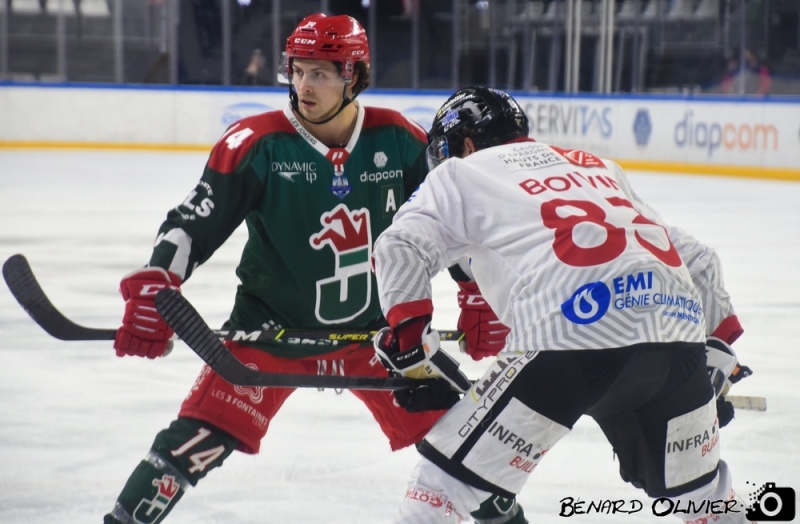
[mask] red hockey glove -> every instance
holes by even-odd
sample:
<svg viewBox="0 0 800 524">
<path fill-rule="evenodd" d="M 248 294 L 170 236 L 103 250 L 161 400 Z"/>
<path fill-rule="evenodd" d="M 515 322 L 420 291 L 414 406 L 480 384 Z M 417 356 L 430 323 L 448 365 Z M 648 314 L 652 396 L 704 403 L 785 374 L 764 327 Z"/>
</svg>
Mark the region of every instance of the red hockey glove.
<svg viewBox="0 0 800 524">
<path fill-rule="evenodd" d="M 121 357 L 126 355 L 155 358 L 166 354 L 173 331 L 158 313 L 155 306 L 155 296 L 158 291 L 168 287 L 179 290 L 182 280 L 177 275 L 161 268 L 154 267 L 140 269 L 124 277 L 120 284 L 120 291 L 126 303 L 122 326 L 118 329 L 114 344 L 117 356 Z"/>
<path fill-rule="evenodd" d="M 459 342 L 461 351 L 467 353 L 476 361 L 485 357 L 497 355 L 503 348 L 510 329 L 501 323 L 497 316 L 483 297 L 476 282 L 463 281 L 458 283 L 460 290 L 458 294 L 458 303 L 462 310 L 456 327 L 464 333 Z"/>
</svg>

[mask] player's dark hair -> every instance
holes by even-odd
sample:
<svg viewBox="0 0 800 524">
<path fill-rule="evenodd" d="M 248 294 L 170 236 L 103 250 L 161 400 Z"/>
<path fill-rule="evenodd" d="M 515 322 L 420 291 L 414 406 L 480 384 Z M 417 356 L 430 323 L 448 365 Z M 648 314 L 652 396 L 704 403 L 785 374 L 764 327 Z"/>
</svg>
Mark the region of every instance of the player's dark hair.
<svg viewBox="0 0 800 524">
<path fill-rule="evenodd" d="M 357 78 L 352 87 L 352 92 L 353 94 L 352 99 L 354 99 L 370 85 L 370 68 L 369 64 L 363 61 L 354 62 L 353 69 L 354 67 L 354 73 L 357 74 Z M 339 75 L 343 77 L 343 64 L 340 62 L 334 62 Z"/>
<path fill-rule="evenodd" d="M 370 84 L 370 71 L 369 64 L 363 61 L 359 61 L 354 64 L 354 69 L 357 74 L 357 79 L 353 86 L 353 98 L 368 88 Z"/>
</svg>

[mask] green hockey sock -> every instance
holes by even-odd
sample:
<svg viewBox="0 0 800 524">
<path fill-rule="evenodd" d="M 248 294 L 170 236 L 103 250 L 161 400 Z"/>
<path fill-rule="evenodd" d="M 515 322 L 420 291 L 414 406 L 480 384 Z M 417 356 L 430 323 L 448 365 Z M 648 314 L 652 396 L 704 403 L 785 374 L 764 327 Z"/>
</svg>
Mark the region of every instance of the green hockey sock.
<svg viewBox="0 0 800 524">
<path fill-rule="evenodd" d="M 127 524 L 133 522 L 139 522 L 147 524 L 154 524 L 161 522 L 182 496 L 189 484 L 181 474 L 151 452 L 133 471 L 118 498 L 113 511 L 104 520 L 104 524 Z"/>
<path fill-rule="evenodd" d="M 179 418 L 171 423 L 170 427 L 162 431 L 156 436 L 151 449 L 146 456 L 133 471 L 119 496 L 111 513 L 105 516 L 103 524 L 129 524 L 133 523 L 160 524 L 188 488 L 193 486 L 212 469 L 220 465 L 235 449 L 238 440 L 228 434 L 212 426 L 193 419 Z"/>
</svg>

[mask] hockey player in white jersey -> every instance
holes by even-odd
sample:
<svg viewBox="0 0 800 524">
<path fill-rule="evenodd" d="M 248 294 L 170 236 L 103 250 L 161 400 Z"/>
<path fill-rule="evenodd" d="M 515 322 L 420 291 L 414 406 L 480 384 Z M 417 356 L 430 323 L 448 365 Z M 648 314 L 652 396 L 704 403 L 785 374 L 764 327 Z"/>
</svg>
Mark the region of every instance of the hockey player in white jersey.
<svg viewBox="0 0 800 524">
<path fill-rule="evenodd" d="M 716 399 L 737 361 L 729 345 L 743 332 L 722 283 L 719 261 L 715 252 L 680 230 L 670 226 L 634 194 L 620 166 L 582 151 L 562 149 L 528 139 L 528 119 L 512 97 L 500 91 L 474 86 L 457 92 L 440 108 L 429 134 L 428 159 L 432 172 L 375 243 L 374 258 L 382 308 L 391 326 L 376 336 L 376 351 L 393 371 L 411 377 L 449 375 L 428 356 L 438 353 L 438 336 L 431 335 L 431 277 L 463 257 L 470 257 L 472 272 L 487 302 L 510 331 L 505 348 L 491 368 L 432 429 L 418 448 L 422 455 L 395 522 L 404 524 L 460 522 L 492 495 L 514 498 L 547 452 L 586 414 L 594 418 L 614 448 L 623 479 L 665 503 L 680 500 L 682 509 L 691 501 L 696 512 L 678 514 L 687 522 L 745 523 L 744 508 L 734 495 L 729 468 L 721 459 Z M 515 507 L 504 522 L 525 523 L 521 510 Z M 420 344 L 401 350 L 394 340 L 415 338 Z M 715 365 L 713 386 L 707 365 Z"/>
</svg>

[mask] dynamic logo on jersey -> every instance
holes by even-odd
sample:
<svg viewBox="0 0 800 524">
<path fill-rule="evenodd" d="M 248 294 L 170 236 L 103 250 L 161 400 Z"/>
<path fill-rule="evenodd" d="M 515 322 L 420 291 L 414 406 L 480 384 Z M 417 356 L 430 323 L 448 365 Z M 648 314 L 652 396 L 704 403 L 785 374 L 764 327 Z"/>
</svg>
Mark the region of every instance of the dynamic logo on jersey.
<svg viewBox="0 0 800 524">
<path fill-rule="evenodd" d="M 160 479 L 153 479 L 152 484 L 158 488 L 158 491 L 152 500 L 141 500 L 135 509 L 132 516 L 134 522 L 141 524 L 150 524 L 156 522 L 164 512 L 180 490 L 180 486 L 176 481 L 176 477 L 166 474 Z"/>
<path fill-rule="evenodd" d="M 566 301 L 561 306 L 562 312 L 567 319 L 578 324 L 589 324 L 598 321 L 608 311 L 611 301 L 611 292 L 606 284 L 598 281 L 586 284 L 582 286 Z"/>
<path fill-rule="evenodd" d="M 271 164 L 271 172 L 276 173 L 282 177 L 294 183 L 296 174 L 297 175 L 303 174 L 305 179 L 312 184 L 317 177 L 316 168 L 317 170 L 317 162 L 300 162 L 294 161 L 290 162 L 286 161 L 273 161 Z"/>
<path fill-rule="evenodd" d="M 365 208 L 352 211 L 344 204 L 339 204 L 332 211 L 323 213 L 320 219 L 323 229 L 309 238 L 311 247 L 317 250 L 329 247 L 333 250 L 336 262 L 334 276 L 317 281 L 316 286 L 317 291 L 315 311 L 316 317 L 321 323 L 330 324 L 345 322 L 353 319 L 366 310 L 371 300 L 371 270 L 369 260 L 372 244 L 369 209 Z"/>
</svg>

